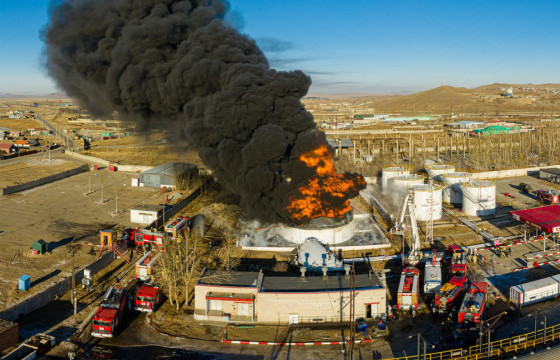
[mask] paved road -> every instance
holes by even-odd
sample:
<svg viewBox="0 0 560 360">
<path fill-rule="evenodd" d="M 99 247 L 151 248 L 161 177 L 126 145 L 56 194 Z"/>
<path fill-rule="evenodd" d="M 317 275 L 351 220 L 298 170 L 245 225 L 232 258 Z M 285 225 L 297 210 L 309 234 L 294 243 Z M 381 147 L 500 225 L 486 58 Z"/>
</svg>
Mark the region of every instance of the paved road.
<svg viewBox="0 0 560 360">
<path fill-rule="evenodd" d="M 178 358 L 209 359 L 229 360 L 234 359 L 308 359 L 312 360 L 337 359 L 345 359 L 344 348 L 340 346 L 301 346 L 279 347 L 256 345 L 242 345 L 222 344 L 214 341 L 188 340 L 168 337 L 157 332 L 145 323 L 145 314 L 140 314 L 124 323 L 124 328 L 116 338 L 108 339 L 91 339 L 86 345 L 89 351 L 85 354 L 84 359 L 92 356 L 92 352 L 109 351 L 113 359 L 133 359 L 135 354 L 145 354 L 144 358 Z M 357 359 L 379 359 L 375 348 L 370 344 L 363 344 L 358 352 Z"/>
</svg>

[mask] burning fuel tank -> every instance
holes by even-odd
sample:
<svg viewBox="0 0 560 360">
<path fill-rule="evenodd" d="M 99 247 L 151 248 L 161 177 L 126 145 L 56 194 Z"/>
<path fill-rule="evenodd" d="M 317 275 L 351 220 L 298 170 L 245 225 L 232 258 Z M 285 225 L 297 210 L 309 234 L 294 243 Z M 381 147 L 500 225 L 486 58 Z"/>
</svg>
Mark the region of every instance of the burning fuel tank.
<svg viewBox="0 0 560 360">
<path fill-rule="evenodd" d="M 288 224 L 282 228 L 282 236 L 287 240 L 296 244 L 303 244 L 309 238 L 314 238 L 318 239 L 323 243 L 328 245 L 344 243 L 353 237 L 355 230 L 353 210 L 349 210 L 342 217 L 338 218 L 321 217 L 312 219 L 303 225 Z"/>
</svg>

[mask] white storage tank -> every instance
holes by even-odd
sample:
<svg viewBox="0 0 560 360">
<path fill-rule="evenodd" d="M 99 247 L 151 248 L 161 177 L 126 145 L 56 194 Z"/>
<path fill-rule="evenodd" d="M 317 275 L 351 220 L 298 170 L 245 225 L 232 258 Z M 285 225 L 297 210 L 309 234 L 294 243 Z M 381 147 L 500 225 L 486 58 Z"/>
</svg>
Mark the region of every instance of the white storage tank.
<svg viewBox="0 0 560 360">
<path fill-rule="evenodd" d="M 460 183 L 466 183 L 472 181 L 472 174 L 465 172 L 452 172 L 454 173 L 443 174 L 442 179 L 444 186 L 442 194 L 443 201 L 448 203 L 455 204 L 462 204 L 462 195 L 463 195 Z"/>
<path fill-rule="evenodd" d="M 386 167 L 382 169 L 382 177 L 381 181 L 382 187 L 383 190 L 387 190 L 389 182 L 389 180 L 395 177 L 403 175 L 407 175 L 410 174 L 410 169 L 406 167 L 392 166 L 390 167 Z"/>
<path fill-rule="evenodd" d="M 442 186 L 438 184 L 422 184 L 420 185 L 415 185 L 410 188 L 413 192 L 414 196 L 414 208 L 416 219 L 419 221 L 429 221 L 431 212 L 431 220 L 439 220 L 442 216 Z"/>
<path fill-rule="evenodd" d="M 415 174 L 411 174 L 407 175 L 403 175 L 391 178 L 388 186 L 390 191 L 406 193 L 407 189 L 414 185 L 424 184 L 424 179 L 421 175 Z"/>
<path fill-rule="evenodd" d="M 431 164 L 426 166 L 426 170 L 428 174 L 428 178 L 430 179 L 434 179 L 440 181 L 442 181 L 441 177 L 443 174 L 454 173 L 456 168 L 452 165 L 444 164 Z"/>
<path fill-rule="evenodd" d="M 464 213 L 471 216 L 486 216 L 495 214 L 496 210 L 496 187 L 494 182 L 489 180 L 474 180 L 468 183 L 462 183 L 461 186 L 463 192 L 462 199 L 462 208 Z"/>
</svg>

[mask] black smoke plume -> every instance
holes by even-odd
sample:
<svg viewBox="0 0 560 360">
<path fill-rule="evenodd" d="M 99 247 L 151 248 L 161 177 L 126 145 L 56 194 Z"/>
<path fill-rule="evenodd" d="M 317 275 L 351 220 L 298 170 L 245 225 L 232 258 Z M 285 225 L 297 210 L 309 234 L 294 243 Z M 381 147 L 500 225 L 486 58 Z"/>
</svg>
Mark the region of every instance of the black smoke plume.
<svg viewBox="0 0 560 360">
<path fill-rule="evenodd" d="M 253 40 L 239 33 L 224 21 L 228 6 L 224 2 L 207 0 L 59 0 L 51 2 L 50 21 L 43 33 L 46 49 L 46 66 L 49 73 L 66 93 L 77 100 L 95 115 L 104 115 L 117 111 L 121 118 L 134 121 L 138 127 L 146 129 L 158 127 L 169 129 L 199 152 L 200 157 L 227 188 L 238 195 L 247 215 L 267 222 L 291 218 L 285 208 L 294 194 L 315 172 L 297 160 L 299 156 L 326 143 L 324 134 L 317 130 L 311 114 L 305 111 L 300 100 L 307 92 L 312 80 L 301 71 L 285 72 L 271 69 L 267 60 Z M 341 198 L 329 199 L 325 206 L 344 202 L 358 194 L 355 189 Z M 358 175 L 346 174 L 350 178 Z"/>
</svg>

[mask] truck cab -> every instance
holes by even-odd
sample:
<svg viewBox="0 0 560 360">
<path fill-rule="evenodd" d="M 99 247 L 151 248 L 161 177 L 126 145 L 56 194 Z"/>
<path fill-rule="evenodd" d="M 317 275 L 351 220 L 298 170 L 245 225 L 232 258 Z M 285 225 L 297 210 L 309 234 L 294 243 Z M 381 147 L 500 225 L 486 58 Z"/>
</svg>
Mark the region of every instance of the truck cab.
<svg viewBox="0 0 560 360">
<path fill-rule="evenodd" d="M 155 285 L 146 284 L 141 287 L 138 292 L 135 299 L 135 310 L 145 312 L 153 312 L 159 303 L 161 299 L 161 288 Z"/>
</svg>

